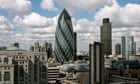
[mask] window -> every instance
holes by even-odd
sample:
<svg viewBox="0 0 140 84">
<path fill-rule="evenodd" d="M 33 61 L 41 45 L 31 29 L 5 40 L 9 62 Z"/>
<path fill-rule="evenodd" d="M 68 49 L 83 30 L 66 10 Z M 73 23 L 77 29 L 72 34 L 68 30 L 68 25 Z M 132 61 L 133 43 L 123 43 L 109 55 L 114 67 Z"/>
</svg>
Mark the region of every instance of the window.
<svg viewBox="0 0 140 84">
<path fill-rule="evenodd" d="M 46 60 L 45 59 L 44 55 L 43 57 L 42 55 L 42 61 Z"/>
<path fill-rule="evenodd" d="M 24 81 L 24 71 L 23 66 L 18 67 L 20 68 L 19 71 L 20 71 L 19 75 L 19 79 L 20 81 Z"/>
<path fill-rule="evenodd" d="M 0 71 L 0 81 L 2 81 L 2 75 Z"/>
<path fill-rule="evenodd" d="M 24 66 L 27 67 L 27 65 Z"/>
<path fill-rule="evenodd" d="M 0 64 L 2 61 L 0 57 L 0 59 Z"/>
<path fill-rule="evenodd" d="M 4 64 L 8 64 L 8 58 L 6 56 L 4 59 Z"/>
<path fill-rule="evenodd" d="M 44 78 L 45 79 L 47 75 L 46 74 L 47 70 L 45 66 L 42 66 L 42 78 Z"/>
<path fill-rule="evenodd" d="M 4 75 L 4 81 L 10 81 L 10 72 L 5 72 Z"/>
</svg>

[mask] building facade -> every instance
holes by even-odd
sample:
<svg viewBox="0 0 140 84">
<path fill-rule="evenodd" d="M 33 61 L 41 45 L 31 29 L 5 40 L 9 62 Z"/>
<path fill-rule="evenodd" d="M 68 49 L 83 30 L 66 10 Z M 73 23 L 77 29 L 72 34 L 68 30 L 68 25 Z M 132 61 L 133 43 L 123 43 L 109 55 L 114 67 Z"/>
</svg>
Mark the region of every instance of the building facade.
<svg viewBox="0 0 140 84">
<path fill-rule="evenodd" d="M 42 46 L 38 43 L 40 42 L 36 42 L 33 44 L 35 45 L 30 47 L 30 51 L 35 52 L 46 52 L 47 54 L 48 59 L 49 58 L 52 57 L 52 44 L 47 42 L 45 42 Z"/>
<path fill-rule="evenodd" d="M 9 77 L 9 73 L 10 74 L 10 78 L 9 78 L 6 79 L 7 83 L 2 83 L 0 84 L 47 84 L 47 56 L 46 52 L 35 52 L 23 50 L 20 49 L 16 46 L 13 47 L 8 49 L 9 50 L 0 51 L 0 58 L 4 59 L 1 57 L 7 56 L 5 57 L 10 58 L 9 62 L 11 64 L 4 64 L 0 65 L 1 66 L 3 66 L 0 68 L 6 67 L 6 70 L 0 69 L 3 71 L 0 71 L 0 72 L 4 73 L 5 72 L 9 72 L 5 74 L 8 74 L 7 78 L 8 77 Z M 12 61 L 11 63 L 10 61 L 11 59 Z M 10 79 L 10 83 L 9 83 L 9 79 Z M 3 77 L 2 78 L 3 80 Z"/>
<path fill-rule="evenodd" d="M 90 67 L 89 71 L 90 69 L 89 73 L 90 77 L 89 76 L 90 84 L 104 84 L 104 75 L 105 77 L 104 72 L 104 60 L 103 47 L 101 43 L 99 42 L 94 42 L 94 44 L 90 44 L 89 46 L 89 50 L 90 62 L 89 67 Z"/>
<path fill-rule="evenodd" d="M 13 62 L 12 57 L 9 57 L 3 54 L 0 54 L 0 84 L 14 84 L 14 66 Z"/>
<path fill-rule="evenodd" d="M 104 18 L 103 21 L 103 25 L 102 25 L 100 30 L 101 30 L 100 34 L 101 32 L 101 38 L 100 36 L 101 42 L 102 44 L 103 42 L 104 55 L 108 55 L 107 56 L 112 54 L 112 29 L 111 24 L 109 20 L 109 18 Z"/>
<path fill-rule="evenodd" d="M 126 59 L 129 59 L 129 55 L 130 57 L 131 55 L 136 53 L 135 45 L 136 45 L 134 41 L 134 40 L 133 36 L 123 36 L 121 37 L 122 45 L 122 57 Z"/>
<path fill-rule="evenodd" d="M 121 53 L 121 44 L 117 43 L 115 46 L 115 55 L 120 55 Z"/>
<path fill-rule="evenodd" d="M 74 60 L 74 55 L 75 55 L 74 53 L 75 49 L 75 45 L 73 28 L 71 18 L 67 11 L 66 10 L 65 8 L 60 15 L 58 19 L 58 22 L 55 34 L 55 55 L 56 61 L 62 64 L 65 62 L 69 61 L 70 60 Z"/>
</svg>

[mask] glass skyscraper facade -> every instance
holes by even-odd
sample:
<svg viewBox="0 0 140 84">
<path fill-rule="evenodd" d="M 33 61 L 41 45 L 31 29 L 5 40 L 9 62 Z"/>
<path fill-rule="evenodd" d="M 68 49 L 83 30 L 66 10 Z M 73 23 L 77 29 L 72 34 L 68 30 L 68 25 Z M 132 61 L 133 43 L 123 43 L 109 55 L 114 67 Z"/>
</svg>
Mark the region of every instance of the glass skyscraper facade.
<svg viewBox="0 0 140 84">
<path fill-rule="evenodd" d="M 75 48 L 74 43 L 75 43 L 74 39 L 74 35 L 72 23 L 71 18 L 67 11 L 66 10 L 65 8 L 60 15 L 58 19 L 58 22 L 55 34 L 55 55 L 56 61 L 62 64 L 65 62 L 70 61 L 68 60 L 73 60 L 74 58 L 74 48 L 75 50 L 74 46 Z"/>
<path fill-rule="evenodd" d="M 130 55 L 135 54 L 136 51 L 135 44 L 133 36 L 123 36 L 121 37 L 122 43 L 122 57 L 126 59 L 129 59 L 129 56 L 132 56 Z"/>
</svg>

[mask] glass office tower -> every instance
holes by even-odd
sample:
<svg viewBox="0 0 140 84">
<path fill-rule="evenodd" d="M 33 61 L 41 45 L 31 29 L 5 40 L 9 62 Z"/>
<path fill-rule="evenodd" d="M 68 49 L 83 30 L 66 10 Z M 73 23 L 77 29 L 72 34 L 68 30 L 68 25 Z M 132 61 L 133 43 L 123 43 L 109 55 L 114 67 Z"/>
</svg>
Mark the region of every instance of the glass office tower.
<svg viewBox="0 0 140 84">
<path fill-rule="evenodd" d="M 100 39 L 101 37 L 101 43 L 103 43 L 104 55 L 108 56 L 112 54 L 112 26 L 110 21 L 109 18 L 104 18 L 103 20 L 103 24 L 101 26 L 100 32 L 101 30 L 100 35 L 101 33 L 100 37 L 101 35 Z"/>
<path fill-rule="evenodd" d="M 121 37 L 122 45 L 122 57 L 128 60 L 129 59 L 129 55 L 130 57 L 133 53 L 134 55 L 136 50 L 134 47 L 135 47 L 135 44 L 133 36 L 123 36 Z"/>
<path fill-rule="evenodd" d="M 74 46 L 75 48 L 74 44 L 75 40 L 74 42 L 74 34 L 72 24 L 71 18 L 67 11 L 66 10 L 65 8 L 60 15 L 58 19 L 58 22 L 55 34 L 55 55 L 56 61 L 62 64 L 65 62 L 70 61 L 68 60 L 73 60 L 74 58 Z"/>
</svg>

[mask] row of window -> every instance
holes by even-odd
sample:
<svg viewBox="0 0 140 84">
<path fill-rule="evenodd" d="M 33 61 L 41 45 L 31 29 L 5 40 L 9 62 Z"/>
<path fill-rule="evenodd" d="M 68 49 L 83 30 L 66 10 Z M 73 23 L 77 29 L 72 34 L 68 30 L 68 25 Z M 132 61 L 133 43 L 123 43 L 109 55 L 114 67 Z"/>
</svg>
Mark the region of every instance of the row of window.
<svg viewBox="0 0 140 84">
<path fill-rule="evenodd" d="M 9 60 L 8 57 L 5 57 L 3 60 L 3 62 L 1 58 L 0 59 L 0 63 L 7 64 L 8 64 Z"/>
<path fill-rule="evenodd" d="M 10 72 L 4 72 L 4 76 L 3 74 L 4 78 L 3 80 L 6 81 L 10 81 Z M 2 81 L 2 73 L 0 71 L 0 81 Z"/>
</svg>

